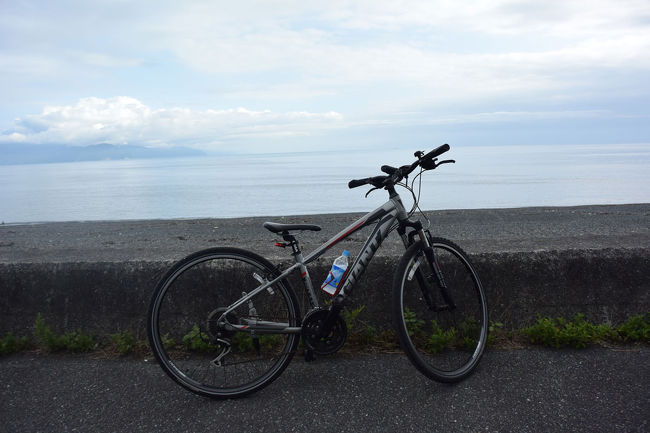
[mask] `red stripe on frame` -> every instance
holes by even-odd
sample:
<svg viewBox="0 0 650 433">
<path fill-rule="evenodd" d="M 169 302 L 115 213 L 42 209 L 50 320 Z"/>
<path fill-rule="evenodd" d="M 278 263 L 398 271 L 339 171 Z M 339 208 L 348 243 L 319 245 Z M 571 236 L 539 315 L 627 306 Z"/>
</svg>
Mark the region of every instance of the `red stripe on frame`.
<svg viewBox="0 0 650 433">
<path fill-rule="evenodd" d="M 329 248 L 340 241 L 340 240 L 344 238 L 357 229 L 367 221 L 365 219 L 358 224 L 349 230 L 341 236 L 328 245 L 327 248 Z"/>
</svg>

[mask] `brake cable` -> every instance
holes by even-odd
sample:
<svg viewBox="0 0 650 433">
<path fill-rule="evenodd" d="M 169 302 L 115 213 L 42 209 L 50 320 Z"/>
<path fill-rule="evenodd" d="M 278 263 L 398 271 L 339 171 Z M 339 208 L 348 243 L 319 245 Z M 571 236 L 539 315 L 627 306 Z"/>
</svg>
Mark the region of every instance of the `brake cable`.
<svg viewBox="0 0 650 433">
<path fill-rule="evenodd" d="M 382 187 L 373 187 L 372 189 L 368 190 L 368 192 L 366 193 L 364 198 L 367 198 L 370 193 L 376 190 L 383 189 Z"/>
</svg>

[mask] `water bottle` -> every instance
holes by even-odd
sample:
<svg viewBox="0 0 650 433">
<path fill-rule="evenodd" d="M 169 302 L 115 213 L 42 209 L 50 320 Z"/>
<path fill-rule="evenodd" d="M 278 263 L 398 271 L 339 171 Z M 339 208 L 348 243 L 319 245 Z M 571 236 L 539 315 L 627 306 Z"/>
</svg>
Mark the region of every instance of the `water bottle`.
<svg viewBox="0 0 650 433">
<path fill-rule="evenodd" d="M 325 292 L 332 296 L 336 294 L 338 285 L 348 266 L 348 259 L 350 255 L 349 251 L 344 250 L 341 256 L 336 259 L 333 264 L 331 270 L 328 275 L 321 288 Z"/>
</svg>

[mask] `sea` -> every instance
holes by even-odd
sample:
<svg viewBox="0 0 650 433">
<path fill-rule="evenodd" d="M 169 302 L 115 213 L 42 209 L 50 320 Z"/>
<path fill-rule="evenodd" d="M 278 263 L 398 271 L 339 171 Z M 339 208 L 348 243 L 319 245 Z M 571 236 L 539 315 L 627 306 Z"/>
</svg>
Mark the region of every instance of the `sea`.
<svg viewBox="0 0 650 433">
<path fill-rule="evenodd" d="M 413 162 L 415 149 L 403 149 L 275 153 L 159 159 L 115 160 L 24 165 L 0 165 L 0 222 L 4 224 L 67 221 L 209 218 L 297 215 L 370 211 L 387 200 L 387 194 L 382 189 L 365 196 L 370 187 L 348 188 L 348 180 L 379 175 L 381 165 L 399 166 Z M 425 210 L 529 207 L 637 203 L 650 202 L 650 144 L 611 144 L 607 145 L 456 146 L 439 158 L 455 160 L 455 164 L 445 164 L 415 180 L 415 189 L 420 191 L 420 207 Z M 406 189 L 400 189 L 404 204 L 409 208 L 414 200 Z"/>
</svg>

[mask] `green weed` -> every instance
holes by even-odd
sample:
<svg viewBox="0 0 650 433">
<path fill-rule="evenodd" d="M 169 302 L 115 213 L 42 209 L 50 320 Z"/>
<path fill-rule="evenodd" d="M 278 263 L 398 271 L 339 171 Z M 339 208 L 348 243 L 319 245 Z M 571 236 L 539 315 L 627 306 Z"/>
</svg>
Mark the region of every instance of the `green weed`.
<svg viewBox="0 0 650 433">
<path fill-rule="evenodd" d="M 343 317 L 345 322 L 348 323 L 352 323 L 356 322 L 357 318 L 361 312 L 365 309 L 365 305 L 364 305 L 352 310 L 347 309 L 343 310 Z"/>
<path fill-rule="evenodd" d="M 194 324 L 192 328 L 188 333 L 183 336 L 182 341 L 187 350 L 198 352 L 208 352 L 216 350 L 220 347 L 216 345 L 210 344 L 208 336 L 200 330 L 197 324 Z"/>
<path fill-rule="evenodd" d="M 343 318 L 348 328 L 348 341 L 351 345 L 359 347 L 373 346 L 379 344 L 379 335 L 376 328 L 368 324 L 359 318 L 360 313 L 365 309 L 365 306 L 361 306 L 352 310 L 343 310 Z"/>
<path fill-rule="evenodd" d="M 0 355 L 7 355 L 19 352 L 26 349 L 31 346 L 29 337 L 16 337 L 10 332 L 6 334 L 4 338 L 0 338 Z"/>
<path fill-rule="evenodd" d="M 34 335 L 36 339 L 46 351 L 50 352 L 67 351 L 77 353 L 89 352 L 94 349 L 95 345 L 94 337 L 80 330 L 70 331 L 60 335 L 55 334 L 44 322 L 40 313 L 37 316 L 34 327 Z"/>
<path fill-rule="evenodd" d="M 462 322 L 458 324 L 458 331 L 456 336 L 458 345 L 466 350 L 472 351 L 476 348 L 481 328 L 479 322 L 473 317 L 466 317 Z M 455 329 L 452 327 L 446 332 L 450 333 Z"/>
<path fill-rule="evenodd" d="M 135 337 L 130 331 L 124 331 L 119 333 L 110 334 L 110 341 L 115 347 L 117 351 L 120 355 L 124 355 L 129 354 L 134 352 L 138 349 L 139 345 Z"/>
<path fill-rule="evenodd" d="M 586 321 L 583 314 L 578 314 L 572 319 L 539 317 L 534 325 L 520 330 L 511 329 L 506 332 L 502 322 L 490 322 L 488 344 L 529 343 L 551 347 L 570 347 L 581 348 L 604 341 L 633 343 L 638 342 L 650 344 L 650 313 L 634 315 L 623 323 L 615 327 L 608 323 L 597 325 Z M 65 351 L 78 353 L 91 351 L 97 348 L 106 348 L 123 355 L 137 352 L 147 346 L 146 342 L 139 340 L 129 331 L 111 334 L 98 343 L 93 336 L 80 330 L 72 331 L 59 335 L 53 332 L 38 313 L 32 336 L 18 337 L 9 332 L 0 340 L 0 355 L 6 355 L 36 347 L 49 352 Z M 456 327 L 445 331 L 434 321 L 428 323 L 416 316 L 415 312 L 405 309 L 404 317 L 409 335 L 430 352 L 438 352 L 447 347 L 475 348 L 478 329 L 477 321 L 465 320 Z M 348 326 L 348 345 L 352 348 L 370 348 L 384 350 L 396 349 L 396 337 L 392 329 L 380 332 L 361 319 L 365 306 L 351 310 L 343 310 L 342 315 Z M 219 351 L 220 345 L 211 343 L 207 334 L 201 331 L 198 325 L 194 325 L 178 343 L 166 333 L 161 339 L 166 350 L 183 349 L 199 352 Z M 254 342 L 248 333 L 237 332 L 231 340 L 234 350 L 245 353 L 256 349 Z M 261 335 L 257 340 L 262 351 L 275 350 L 283 344 L 285 338 L 280 335 Z"/>
<path fill-rule="evenodd" d="M 443 350 L 453 342 L 455 338 L 457 332 L 455 328 L 451 328 L 445 331 L 439 326 L 436 320 L 432 320 L 430 333 L 425 347 L 428 352 L 433 353 L 437 353 Z"/>
<path fill-rule="evenodd" d="M 488 338 L 487 342 L 488 346 L 493 345 L 495 341 L 496 341 L 502 337 L 504 333 L 504 324 L 501 322 L 490 322 L 488 330 Z M 509 338 L 512 338 L 512 334 L 510 334 Z"/>
<path fill-rule="evenodd" d="M 267 334 L 259 337 L 259 340 L 261 348 L 267 351 L 270 351 L 274 349 L 281 348 L 284 343 L 284 338 L 282 335 L 272 334 Z"/>
<path fill-rule="evenodd" d="M 523 329 L 522 333 L 527 336 L 531 343 L 546 346 L 558 348 L 568 346 L 576 348 L 583 348 L 589 345 L 608 338 L 612 339 L 614 336 L 612 328 L 610 324 L 595 325 L 586 321 L 583 314 L 576 314 L 570 322 L 564 318 L 559 317 L 556 319 L 538 317 L 538 321 L 533 326 Z"/>
<path fill-rule="evenodd" d="M 403 315 L 408 334 L 412 337 L 417 336 L 423 334 L 422 327 L 425 323 L 425 321 L 421 319 L 417 318 L 416 313 L 405 307 Z"/>
<path fill-rule="evenodd" d="M 650 313 L 646 313 L 645 315 L 636 315 L 630 318 L 625 322 L 616 328 L 620 338 L 624 341 L 643 342 L 650 343 Z"/>
<path fill-rule="evenodd" d="M 237 332 L 231 339 L 231 345 L 239 352 L 243 353 L 251 351 L 254 349 L 254 344 L 252 340 L 247 333 L 243 332 Z"/>
<path fill-rule="evenodd" d="M 163 346 L 166 350 L 169 350 L 176 347 L 178 345 L 177 344 L 174 339 L 169 336 L 169 332 L 160 337 L 161 338 Z"/>
</svg>

